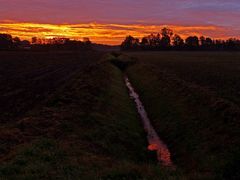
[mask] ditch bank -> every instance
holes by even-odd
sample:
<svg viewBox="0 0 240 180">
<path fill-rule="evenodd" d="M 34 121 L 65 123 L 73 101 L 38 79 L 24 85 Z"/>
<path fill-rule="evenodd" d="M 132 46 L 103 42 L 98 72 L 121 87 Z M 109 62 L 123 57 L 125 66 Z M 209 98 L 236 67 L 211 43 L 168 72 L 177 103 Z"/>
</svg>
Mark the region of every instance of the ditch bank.
<svg viewBox="0 0 240 180">
<path fill-rule="evenodd" d="M 190 82 L 185 81 L 179 77 L 159 66 L 154 65 L 149 62 L 141 62 L 141 58 L 137 64 L 128 68 L 127 72 L 132 81 L 133 85 L 137 88 L 151 119 L 153 124 L 157 131 L 168 145 L 172 154 L 174 161 L 178 167 L 181 167 L 183 172 L 191 179 L 240 179 L 234 177 L 239 177 L 239 123 L 238 108 L 231 103 L 215 95 L 205 88 Z"/>
<path fill-rule="evenodd" d="M 134 101 L 136 108 L 147 137 L 146 138 L 148 142 L 148 144 L 147 149 L 152 152 L 155 152 L 155 157 L 159 163 L 163 166 L 173 168 L 174 170 L 174 165 L 171 159 L 171 154 L 167 146 L 161 139 L 158 135 L 152 124 L 150 120 L 143 104 L 140 99 L 140 98 L 138 94 L 135 90 L 128 77 L 125 73 L 124 76 L 124 81 L 129 93 L 129 97 Z M 109 56 L 111 63 L 117 67 L 124 73 L 125 70 L 130 66 L 135 64 L 136 63 L 136 59 L 124 55 L 118 54 L 112 54 L 112 56 Z"/>
</svg>

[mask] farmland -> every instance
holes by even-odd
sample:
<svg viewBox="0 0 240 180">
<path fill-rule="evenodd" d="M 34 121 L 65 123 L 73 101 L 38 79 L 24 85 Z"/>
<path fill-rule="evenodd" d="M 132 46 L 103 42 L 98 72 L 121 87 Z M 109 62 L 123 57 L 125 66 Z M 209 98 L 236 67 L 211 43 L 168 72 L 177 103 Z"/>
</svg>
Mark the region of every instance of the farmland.
<svg viewBox="0 0 240 180">
<path fill-rule="evenodd" d="M 106 61 L 102 54 L 97 52 L 88 52 L 82 53 L 70 52 L 51 54 L 42 52 L 26 54 L 22 52 L 17 54 L 10 54 L 14 52 L 8 52 L 4 54 L 5 56 L 5 63 L 11 63 L 12 71 L 4 72 L 16 77 L 12 77 L 12 84 L 7 84 L 6 88 L 17 88 L 24 87 L 26 83 L 29 88 L 16 92 L 23 93 L 13 98 L 21 105 L 24 105 L 21 111 L 16 111 L 10 107 L 16 105 L 9 100 L 9 106 L 4 107 L 8 115 L 13 113 L 12 117 L 4 115 L 9 118 L 1 122 L 0 141 L 1 145 L 0 152 L 0 179 L 6 179 L 122 179 L 126 178 L 131 179 L 152 178 L 161 177 L 168 178 L 181 176 L 179 172 L 169 170 L 157 165 L 157 161 L 153 153 L 147 151 L 147 144 L 145 134 L 140 122 L 133 103 L 128 96 L 128 92 L 123 80 L 122 72 L 108 61 Z M 21 73 L 29 72 L 21 79 L 14 82 L 14 78 L 21 76 Z M 36 102 L 33 95 L 39 93 L 40 99 Z M 38 73 L 40 68 L 42 73 Z M 26 57 L 24 60 L 20 57 Z"/>
<path fill-rule="evenodd" d="M 109 54 L 93 51 L 82 51 L 17 52 L 0 52 L 0 80 L 1 84 L 0 93 L 0 179 L 233 179 L 239 176 L 238 172 L 240 153 L 239 128 L 240 109 L 239 111 L 240 100 L 239 96 L 240 88 L 239 78 L 240 52 L 136 52 L 122 53 L 118 52 Z M 133 100 L 129 97 L 129 93 L 124 81 L 124 75 L 128 77 L 143 103 L 152 124 L 157 133 L 169 148 L 175 168 L 165 167 L 157 162 L 156 153 L 147 150 L 148 144 L 146 134 L 142 125 Z"/>
<path fill-rule="evenodd" d="M 138 90 L 153 123 L 159 134 L 168 144 L 176 163 L 186 172 L 190 173 L 192 177 L 207 178 L 213 179 L 218 178 L 234 179 L 239 176 L 238 172 L 239 162 L 239 149 L 240 143 L 239 138 L 240 133 L 239 120 L 240 116 L 239 101 L 240 84 L 239 81 L 240 75 L 239 71 L 240 53 L 224 52 L 144 52 L 138 53 L 128 53 L 137 59 L 137 63 L 127 70 L 129 77 Z"/>
<path fill-rule="evenodd" d="M 63 86 L 68 82 L 75 73 L 84 67 L 92 63 L 98 59 L 100 55 L 96 53 L 91 56 L 89 53 L 56 52 L 1 52 L 0 65 L 0 81 L 1 85 L 0 92 L 0 103 L 1 101 L 0 110 L 0 115 L 1 113 L 0 122 L 12 120 L 17 117 L 23 115 L 30 109 L 37 105 L 49 95 L 51 95 L 54 91 Z"/>
</svg>

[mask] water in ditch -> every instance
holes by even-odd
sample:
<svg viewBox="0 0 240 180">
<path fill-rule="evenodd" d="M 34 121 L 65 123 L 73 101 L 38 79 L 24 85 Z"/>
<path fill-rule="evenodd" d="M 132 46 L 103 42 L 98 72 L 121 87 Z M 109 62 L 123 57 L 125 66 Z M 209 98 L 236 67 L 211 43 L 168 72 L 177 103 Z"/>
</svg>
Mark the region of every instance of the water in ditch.
<svg viewBox="0 0 240 180">
<path fill-rule="evenodd" d="M 142 122 L 143 125 L 147 135 L 147 139 L 149 144 L 148 146 L 148 150 L 151 151 L 156 151 L 158 161 L 164 166 L 174 167 L 173 166 L 173 164 L 171 160 L 171 155 L 169 150 L 167 146 L 160 138 L 155 130 L 152 125 L 145 109 L 139 97 L 139 96 L 134 89 L 128 78 L 129 77 L 125 77 L 125 83 L 129 91 L 129 94 L 130 96 L 134 101 L 136 105 L 137 110 L 141 118 Z"/>
</svg>

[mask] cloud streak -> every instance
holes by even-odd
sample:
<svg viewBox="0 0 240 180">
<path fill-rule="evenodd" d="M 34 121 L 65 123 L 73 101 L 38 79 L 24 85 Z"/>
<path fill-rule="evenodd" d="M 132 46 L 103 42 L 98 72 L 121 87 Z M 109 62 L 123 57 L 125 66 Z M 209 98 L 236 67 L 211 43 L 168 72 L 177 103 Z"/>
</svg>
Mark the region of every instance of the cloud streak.
<svg viewBox="0 0 240 180">
<path fill-rule="evenodd" d="M 158 33 L 164 27 L 167 25 L 160 25 L 138 24 L 118 24 L 96 23 L 67 24 L 53 24 L 31 23 L 12 22 L 6 21 L 2 21 L 0 24 L 0 33 L 8 33 L 14 36 L 18 36 L 23 39 L 30 39 L 35 36 L 42 38 L 67 37 L 73 39 L 81 39 L 85 37 L 89 37 L 93 42 L 100 43 L 116 45 L 114 44 L 120 44 L 127 35 L 131 35 L 140 38 L 147 35 L 154 33 Z M 224 39 L 229 38 L 232 33 L 232 29 L 227 29 L 222 27 L 212 26 L 188 26 L 172 25 L 168 25 L 168 27 L 174 30 L 174 32 L 180 35 L 184 38 L 190 35 L 195 35 L 199 36 L 202 35 L 209 36 L 215 38 L 222 38 Z"/>
<path fill-rule="evenodd" d="M 240 26 L 239 22 L 240 12 L 240 7 L 239 0 L 175 0 L 120 0 L 32 0 L 0 0 L 0 21 L 7 20 L 11 20 L 22 23 L 2 24 L 0 31 L 10 31 L 17 35 L 17 32 L 22 36 L 28 37 L 34 35 L 34 31 L 38 31 L 40 35 L 49 37 L 54 36 L 64 36 L 64 31 L 69 36 L 73 38 L 85 36 L 90 36 L 93 40 L 100 41 L 105 41 L 113 43 L 118 43 L 126 34 L 132 34 L 136 36 L 143 35 L 151 31 L 155 32 L 160 30 L 160 25 L 168 25 L 174 27 L 175 31 L 182 35 L 191 34 L 202 34 L 212 36 L 216 38 L 221 37 L 223 38 L 232 36 L 239 37 L 240 33 Z M 23 24 L 23 22 L 33 22 Z M 35 30 L 30 28 L 39 28 Z M 89 34 L 85 33 L 89 30 Z M 109 38 L 117 38 L 112 40 Z"/>
<path fill-rule="evenodd" d="M 239 23 L 238 23 L 240 15 L 240 7 L 239 0 L 191 0 L 163 0 L 159 1 L 155 0 L 107 0 L 33 0 L 0 0 L 0 20 L 11 19 L 21 22 L 56 23 L 70 23 L 72 24 L 82 22 L 92 22 L 94 21 L 102 23 L 135 23 L 141 21 L 146 21 L 152 24 L 167 24 L 190 25 L 207 25 L 224 26 L 228 25 L 240 27 Z"/>
</svg>

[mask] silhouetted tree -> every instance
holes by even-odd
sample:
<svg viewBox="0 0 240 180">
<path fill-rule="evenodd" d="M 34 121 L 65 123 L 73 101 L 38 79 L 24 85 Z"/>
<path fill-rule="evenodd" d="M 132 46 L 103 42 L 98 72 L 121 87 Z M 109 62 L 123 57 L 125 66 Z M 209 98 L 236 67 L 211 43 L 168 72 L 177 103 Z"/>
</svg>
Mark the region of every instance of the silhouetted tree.
<svg viewBox="0 0 240 180">
<path fill-rule="evenodd" d="M 170 29 L 165 27 L 165 28 L 162 29 L 161 32 L 162 37 L 170 37 L 171 38 L 172 37 L 174 33 L 173 34 L 173 30 Z"/>
<path fill-rule="evenodd" d="M 149 44 L 150 46 L 149 42 L 149 39 L 147 37 L 143 37 L 140 44 L 142 49 L 144 50 L 149 49 Z"/>
<path fill-rule="evenodd" d="M 89 42 L 90 42 L 90 39 L 86 37 L 84 37 L 83 40 L 84 43 Z"/>
<path fill-rule="evenodd" d="M 199 47 L 199 40 L 197 36 L 191 36 L 187 38 L 185 42 L 186 42 L 186 45 L 188 49 L 193 50 L 197 50 Z"/>
<path fill-rule="evenodd" d="M 51 43 L 57 45 L 59 45 L 64 44 L 70 40 L 69 38 L 64 38 L 59 37 L 51 39 Z"/>
<path fill-rule="evenodd" d="M 4 50 L 11 49 L 13 47 L 13 43 L 12 36 L 8 34 L 0 34 L 0 49 Z"/>
<path fill-rule="evenodd" d="M 150 48 L 153 50 L 159 48 L 161 40 L 160 34 L 158 33 L 157 35 L 151 34 L 147 37 L 149 44 Z"/>
<path fill-rule="evenodd" d="M 223 40 L 215 40 L 214 45 L 215 50 L 224 50 L 225 48 L 225 41 Z"/>
<path fill-rule="evenodd" d="M 11 40 L 13 41 L 13 45 L 15 49 L 19 48 L 21 44 L 21 41 L 19 37 L 15 37 Z"/>
<path fill-rule="evenodd" d="M 126 38 L 121 45 L 121 49 L 123 50 L 127 50 L 136 49 L 139 47 L 139 39 L 137 39 L 131 36 L 127 36 Z"/>
<path fill-rule="evenodd" d="M 30 47 L 31 43 L 27 40 L 25 40 L 21 41 L 20 45 L 21 43 L 20 48 L 23 49 L 30 49 Z"/>
<path fill-rule="evenodd" d="M 202 36 L 198 39 L 200 39 L 200 43 L 202 47 L 203 46 L 205 45 L 206 38 L 203 36 Z"/>
<path fill-rule="evenodd" d="M 200 39 L 201 49 L 204 50 L 209 50 L 213 49 L 213 40 L 212 39 L 208 37 L 206 38 L 203 36 L 201 36 Z"/>
<path fill-rule="evenodd" d="M 87 48 L 91 48 L 92 44 L 92 43 L 89 38 L 85 38 L 87 37 L 83 38 L 83 41 L 85 48 L 89 49 Z"/>
<path fill-rule="evenodd" d="M 163 28 L 161 31 L 161 35 L 162 37 L 160 43 L 161 48 L 165 49 L 171 46 L 171 39 L 173 35 L 173 31 L 172 30 L 167 28 Z"/>
<path fill-rule="evenodd" d="M 31 43 L 27 40 L 23 40 L 22 42 L 21 40 L 21 44 L 27 46 L 31 45 L 29 44 Z"/>
<path fill-rule="evenodd" d="M 37 44 L 38 40 L 38 38 L 36 37 L 32 37 L 32 44 Z"/>
<path fill-rule="evenodd" d="M 13 40 L 13 43 L 20 43 L 21 41 L 19 37 L 15 37 L 11 40 Z"/>
<path fill-rule="evenodd" d="M 166 36 L 165 36 L 161 38 L 161 42 L 160 45 L 161 49 L 165 49 L 169 48 L 171 44 L 171 40 L 170 37 Z"/>
<path fill-rule="evenodd" d="M 235 38 L 231 38 L 227 40 L 225 45 L 228 50 L 240 50 L 240 40 L 239 40 Z"/>
<path fill-rule="evenodd" d="M 213 44 L 213 40 L 212 39 L 208 37 L 209 38 L 206 38 L 205 42 L 207 46 L 211 46 Z"/>
<path fill-rule="evenodd" d="M 147 50 L 206 50 L 210 51 L 215 50 L 240 50 L 240 40 L 233 38 L 231 38 L 225 41 L 226 40 L 213 40 L 209 37 L 206 37 L 202 36 L 199 38 L 196 36 L 190 36 L 186 38 L 185 43 L 184 41 L 180 36 L 176 34 L 174 35 L 173 31 L 172 30 L 167 28 L 163 28 L 161 32 L 162 33 L 155 34 L 151 34 L 148 36 L 142 38 L 141 43 L 139 43 L 139 40 L 132 37 L 133 36 L 128 36 L 124 41 L 121 46 L 123 51 L 124 50 L 134 50 L 138 49 Z"/>
<path fill-rule="evenodd" d="M 179 49 L 183 48 L 184 44 L 184 40 L 178 35 L 176 33 L 173 37 L 173 45 L 175 49 Z"/>
</svg>

